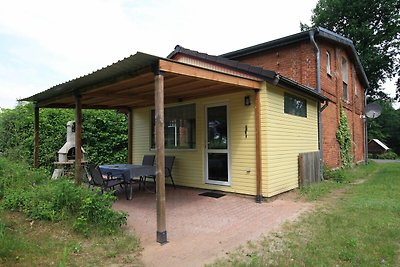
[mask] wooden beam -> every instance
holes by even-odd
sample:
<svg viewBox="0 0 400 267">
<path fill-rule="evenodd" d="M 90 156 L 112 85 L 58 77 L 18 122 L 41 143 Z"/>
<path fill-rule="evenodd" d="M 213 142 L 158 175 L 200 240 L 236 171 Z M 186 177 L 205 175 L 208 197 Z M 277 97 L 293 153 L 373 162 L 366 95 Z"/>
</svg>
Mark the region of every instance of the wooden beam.
<svg viewBox="0 0 400 267">
<path fill-rule="evenodd" d="M 235 76 L 206 69 L 194 66 L 192 66 L 180 63 L 163 60 L 160 60 L 159 63 L 161 71 L 178 74 L 191 77 L 202 79 L 211 80 L 217 82 L 225 83 L 243 87 L 251 89 L 261 89 L 262 81 L 258 81 L 240 77 Z"/>
<path fill-rule="evenodd" d="M 82 140 L 81 142 L 82 122 L 82 113 L 81 96 L 79 95 L 75 95 L 75 180 L 76 184 L 80 185 L 82 183 L 81 170 L 82 153 L 81 148 Z"/>
<path fill-rule="evenodd" d="M 128 113 L 128 151 L 128 164 L 132 164 L 133 162 L 133 141 L 133 112 L 131 108 L 129 108 Z"/>
<path fill-rule="evenodd" d="M 34 110 L 34 168 L 38 168 L 39 166 L 39 108 L 35 103 Z"/>
<path fill-rule="evenodd" d="M 261 107 L 260 94 L 260 90 L 256 90 L 255 93 L 255 126 L 256 134 L 255 132 L 256 142 L 256 202 L 261 204 L 262 200 L 262 165 L 261 132 Z"/>
<path fill-rule="evenodd" d="M 166 200 L 165 195 L 165 175 L 164 142 L 164 82 L 163 75 L 157 74 L 155 77 L 155 122 L 156 134 L 155 138 L 156 144 L 156 196 L 157 218 L 157 242 L 163 244 L 167 243 L 166 219 L 165 204 Z"/>
</svg>

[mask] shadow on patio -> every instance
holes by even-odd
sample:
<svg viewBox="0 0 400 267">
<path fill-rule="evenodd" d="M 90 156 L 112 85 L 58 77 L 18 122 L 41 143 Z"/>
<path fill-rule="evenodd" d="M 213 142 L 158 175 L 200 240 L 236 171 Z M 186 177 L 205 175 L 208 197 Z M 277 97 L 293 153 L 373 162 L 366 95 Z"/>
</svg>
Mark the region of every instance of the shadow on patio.
<svg viewBox="0 0 400 267">
<path fill-rule="evenodd" d="M 256 204 L 253 197 L 247 197 L 228 193 L 221 198 L 203 197 L 198 194 L 208 190 L 181 188 L 175 190 L 167 185 L 166 190 L 166 207 L 168 243 L 162 246 L 156 242 L 156 194 L 135 190 L 133 200 L 126 200 L 124 194 L 120 194 L 113 207 L 117 210 L 122 210 L 129 213 L 128 222 L 128 228 L 136 233 L 140 237 L 141 243 L 144 248 L 143 254 L 143 262 L 148 266 L 202 266 L 206 263 L 210 263 L 218 257 L 224 256 L 226 252 L 230 251 L 249 240 L 253 240 L 281 225 L 285 220 L 293 220 L 303 211 L 309 209 L 311 205 L 303 202 L 282 198 L 266 203 Z"/>
</svg>

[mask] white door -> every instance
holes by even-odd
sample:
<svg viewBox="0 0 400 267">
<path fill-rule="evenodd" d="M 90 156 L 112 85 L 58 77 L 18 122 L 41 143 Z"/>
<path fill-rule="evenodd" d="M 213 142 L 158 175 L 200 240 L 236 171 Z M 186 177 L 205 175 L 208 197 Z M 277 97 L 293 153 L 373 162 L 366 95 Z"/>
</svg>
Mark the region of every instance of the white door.
<svg viewBox="0 0 400 267">
<path fill-rule="evenodd" d="M 206 157 L 205 163 L 206 175 L 206 182 L 211 184 L 230 185 L 229 155 L 229 144 L 228 135 L 229 131 L 228 126 L 228 112 L 227 105 L 219 105 L 215 106 L 206 106 L 206 127 L 207 131 L 206 136 L 206 149 L 205 153 Z"/>
</svg>

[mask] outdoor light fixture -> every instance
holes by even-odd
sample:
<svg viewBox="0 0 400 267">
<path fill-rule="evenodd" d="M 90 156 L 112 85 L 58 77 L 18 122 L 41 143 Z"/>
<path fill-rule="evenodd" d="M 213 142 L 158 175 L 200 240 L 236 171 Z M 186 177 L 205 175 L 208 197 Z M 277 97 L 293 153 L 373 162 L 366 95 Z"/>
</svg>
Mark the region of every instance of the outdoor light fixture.
<svg viewBox="0 0 400 267">
<path fill-rule="evenodd" d="M 246 106 L 250 106 L 251 104 L 250 95 L 249 97 L 248 95 L 244 97 L 244 105 Z"/>
</svg>

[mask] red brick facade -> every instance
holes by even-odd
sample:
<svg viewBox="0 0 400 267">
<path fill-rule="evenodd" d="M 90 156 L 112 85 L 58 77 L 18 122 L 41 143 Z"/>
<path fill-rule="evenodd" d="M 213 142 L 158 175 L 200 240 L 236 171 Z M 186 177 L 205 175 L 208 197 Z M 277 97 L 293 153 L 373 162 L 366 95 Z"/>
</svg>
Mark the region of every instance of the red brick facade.
<svg viewBox="0 0 400 267">
<path fill-rule="evenodd" d="M 352 62 L 348 53 L 341 45 L 334 42 L 317 40 L 317 43 L 320 50 L 321 68 L 321 87 L 322 93 L 332 101 L 322 113 L 322 132 L 323 152 L 324 162 L 330 167 L 336 167 L 340 166 L 340 152 L 339 145 L 336 139 L 336 130 L 338 126 L 340 111 L 340 104 L 341 102 L 346 112 L 353 139 L 352 149 L 355 163 L 364 160 L 364 121 L 362 117 L 362 112 L 364 109 L 364 88 L 355 70 L 354 62 Z M 300 83 L 316 89 L 316 56 L 311 42 L 307 40 L 284 46 L 277 47 L 236 59 L 249 64 L 262 67 L 265 69 L 273 70 Z M 343 85 L 342 64 L 344 58 L 347 66 L 347 101 L 343 94 Z M 327 73 L 327 53 L 329 53 L 330 61 L 330 74 Z"/>
</svg>

